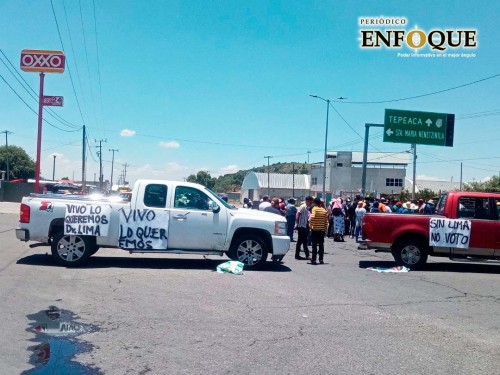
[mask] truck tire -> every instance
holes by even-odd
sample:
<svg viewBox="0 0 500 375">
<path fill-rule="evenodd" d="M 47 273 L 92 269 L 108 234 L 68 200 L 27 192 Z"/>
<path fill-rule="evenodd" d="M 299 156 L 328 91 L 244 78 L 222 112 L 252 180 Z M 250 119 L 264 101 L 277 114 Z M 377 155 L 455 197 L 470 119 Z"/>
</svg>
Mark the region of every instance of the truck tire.
<svg viewBox="0 0 500 375">
<path fill-rule="evenodd" d="M 257 236 L 249 234 L 247 235 L 243 234 L 236 239 L 233 243 L 230 252 L 230 258 L 236 261 L 242 262 L 247 268 L 259 268 L 267 261 L 268 251 L 264 241 Z"/>
<path fill-rule="evenodd" d="M 67 267 L 78 267 L 85 263 L 93 253 L 96 247 L 93 240 L 89 236 L 71 235 L 66 235 L 62 232 L 58 232 L 52 241 L 51 248 L 52 255 L 54 259 L 59 265 Z"/>
<path fill-rule="evenodd" d="M 405 240 L 397 243 L 394 247 L 392 253 L 395 260 L 398 264 L 406 267 L 412 270 L 422 268 L 426 264 L 428 256 L 428 252 L 427 247 L 422 241 L 414 240 Z"/>
</svg>

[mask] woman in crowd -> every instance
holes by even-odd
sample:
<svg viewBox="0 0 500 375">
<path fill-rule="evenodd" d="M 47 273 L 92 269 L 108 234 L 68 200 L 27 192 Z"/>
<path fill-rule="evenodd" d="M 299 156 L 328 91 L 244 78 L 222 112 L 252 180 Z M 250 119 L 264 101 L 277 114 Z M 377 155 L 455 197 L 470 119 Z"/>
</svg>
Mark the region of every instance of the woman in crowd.
<svg viewBox="0 0 500 375">
<path fill-rule="evenodd" d="M 343 200 L 339 196 L 334 202 L 332 210 L 333 217 L 334 233 L 334 241 L 339 242 L 344 242 L 344 237 L 345 225 L 344 220 L 345 214 L 343 211 L 342 206 Z"/>
</svg>

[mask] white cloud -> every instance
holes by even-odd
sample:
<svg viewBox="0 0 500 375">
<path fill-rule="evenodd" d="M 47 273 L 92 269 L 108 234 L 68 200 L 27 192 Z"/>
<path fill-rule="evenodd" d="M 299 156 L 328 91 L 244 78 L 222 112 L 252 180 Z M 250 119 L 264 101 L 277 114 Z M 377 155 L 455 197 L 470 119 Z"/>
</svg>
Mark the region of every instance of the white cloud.
<svg viewBox="0 0 500 375">
<path fill-rule="evenodd" d="M 175 141 L 165 142 L 162 141 L 158 143 L 161 147 L 168 148 L 179 148 L 180 146 L 180 144 L 179 143 Z"/>
<path fill-rule="evenodd" d="M 154 179 L 167 180 L 182 181 L 190 174 L 188 173 L 189 167 L 183 166 L 176 162 L 170 162 L 159 166 L 155 166 L 148 163 L 138 167 L 130 167 L 127 172 L 127 180 L 132 184 L 139 179 Z"/>
<path fill-rule="evenodd" d="M 236 173 L 236 172 L 241 169 L 236 165 L 228 165 L 228 166 L 221 168 L 221 171 L 224 173 L 222 174 Z"/>
<path fill-rule="evenodd" d="M 418 180 L 422 180 L 439 181 L 443 181 L 443 178 L 441 178 L 433 176 L 421 175 L 417 175 L 416 179 Z M 410 176 L 408 176 L 406 177 L 410 179 L 412 178 L 411 174 Z"/>
<path fill-rule="evenodd" d="M 136 131 L 134 130 L 124 129 L 120 131 L 120 136 L 125 137 L 134 137 L 136 135 Z"/>
</svg>

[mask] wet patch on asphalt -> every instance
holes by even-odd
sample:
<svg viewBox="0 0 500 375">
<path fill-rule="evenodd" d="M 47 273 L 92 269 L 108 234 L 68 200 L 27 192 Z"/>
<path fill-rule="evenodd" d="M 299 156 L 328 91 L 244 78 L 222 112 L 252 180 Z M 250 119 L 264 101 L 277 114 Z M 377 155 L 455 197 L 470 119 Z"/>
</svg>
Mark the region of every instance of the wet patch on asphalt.
<svg viewBox="0 0 500 375">
<path fill-rule="evenodd" d="M 99 330 L 98 326 L 78 322 L 79 318 L 76 314 L 68 310 L 60 309 L 55 306 L 51 306 L 46 310 L 42 310 L 34 314 L 27 315 L 29 322 L 28 332 L 32 333 L 36 336 L 29 341 L 36 343 L 28 348 L 31 353 L 28 363 L 35 367 L 21 373 L 24 375 L 33 374 L 71 374 L 98 375 L 103 373 L 99 368 L 79 363 L 75 361 L 75 355 L 82 353 L 88 353 L 93 350 L 93 346 L 89 343 L 78 338 L 80 334 L 95 332 Z"/>
</svg>

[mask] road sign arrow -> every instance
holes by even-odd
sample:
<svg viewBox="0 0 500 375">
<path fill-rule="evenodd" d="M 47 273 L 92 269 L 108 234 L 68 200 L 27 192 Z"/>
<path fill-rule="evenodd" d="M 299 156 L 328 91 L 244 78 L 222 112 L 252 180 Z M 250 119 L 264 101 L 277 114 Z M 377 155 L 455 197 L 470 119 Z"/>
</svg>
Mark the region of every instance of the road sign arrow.
<svg viewBox="0 0 500 375">
<path fill-rule="evenodd" d="M 394 132 L 389 128 L 388 130 L 387 128 L 386 134 L 389 136 L 391 136 Z"/>
<path fill-rule="evenodd" d="M 432 124 L 432 120 L 428 119 L 424 122 L 427 124 L 427 125 L 429 128 Z"/>
</svg>

